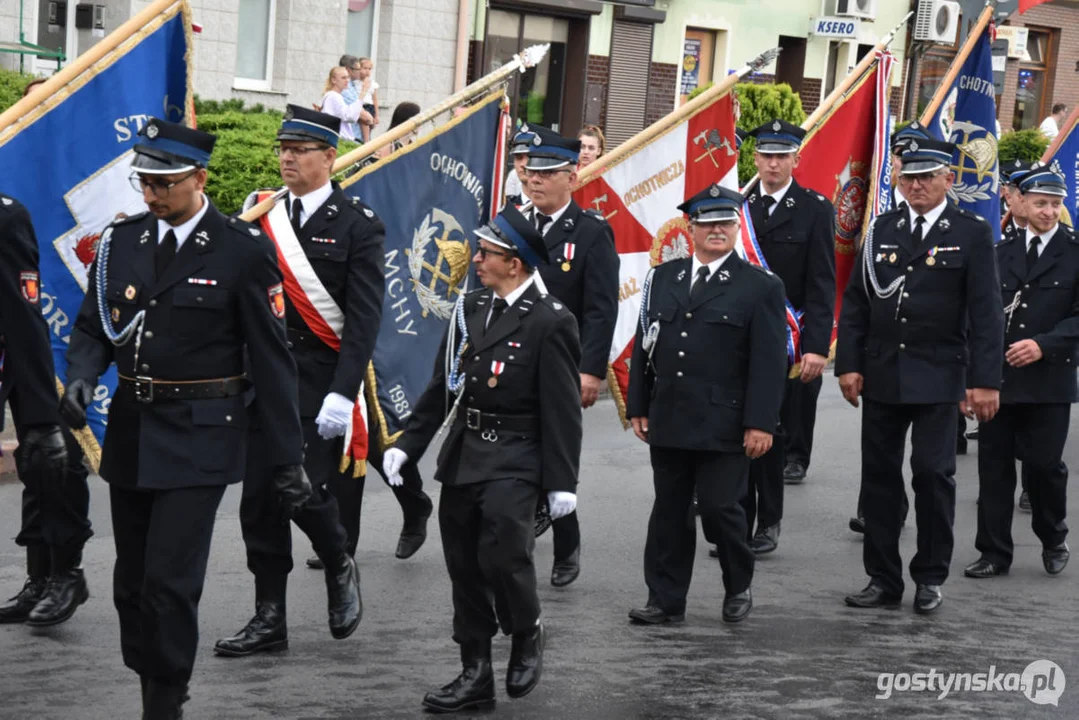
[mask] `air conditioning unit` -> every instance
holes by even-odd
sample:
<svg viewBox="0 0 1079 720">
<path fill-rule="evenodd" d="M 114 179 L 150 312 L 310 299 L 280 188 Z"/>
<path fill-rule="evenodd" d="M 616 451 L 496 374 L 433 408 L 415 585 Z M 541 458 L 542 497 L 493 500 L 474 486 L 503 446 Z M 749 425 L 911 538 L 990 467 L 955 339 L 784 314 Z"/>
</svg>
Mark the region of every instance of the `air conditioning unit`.
<svg viewBox="0 0 1079 720">
<path fill-rule="evenodd" d="M 836 15 L 843 17 L 855 17 L 870 20 L 874 20 L 876 15 L 876 8 L 877 0 L 836 0 Z"/>
<path fill-rule="evenodd" d="M 914 40 L 950 45 L 956 42 L 959 29 L 960 11 L 960 4 L 951 0 L 920 0 L 915 21 Z"/>
</svg>

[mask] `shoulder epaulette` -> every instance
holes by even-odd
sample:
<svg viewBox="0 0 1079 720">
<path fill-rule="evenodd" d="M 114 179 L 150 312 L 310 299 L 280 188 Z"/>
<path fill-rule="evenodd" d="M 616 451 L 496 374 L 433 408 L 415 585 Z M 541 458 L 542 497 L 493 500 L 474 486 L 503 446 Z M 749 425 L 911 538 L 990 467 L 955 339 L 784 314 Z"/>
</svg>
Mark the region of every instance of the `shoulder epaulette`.
<svg viewBox="0 0 1079 720">
<path fill-rule="evenodd" d="M 145 211 L 131 215 L 127 215 L 121 214 L 115 217 L 111 224 L 113 226 L 117 226 L 143 220 L 149 213 L 149 211 Z"/>
<path fill-rule="evenodd" d="M 376 219 L 376 214 L 371 208 L 366 205 L 357 197 L 351 197 L 349 201 L 349 206 L 364 215 L 367 219 L 372 220 Z"/>
<path fill-rule="evenodd" d="M 248 237 L 257 238 L 263 235 L 262 231 L 254 225 L 235 217 L 228 218 L 228 226 L 240 234 Z"/>
<path fill-rule="evenodd" d="M 10 197 L 0 194 L 0 210 L 7 210 L 12 209 L 19 204 L 18 201 Z"/>
<path fill-rule="evenodd" d="M 606 223 L 607 221 L 605 217 L 602 213 L 597 210 L 593 208 L 590 208 L 583 210 L 582 215 L 590 217 L 602 223 Z"/>
</svg>

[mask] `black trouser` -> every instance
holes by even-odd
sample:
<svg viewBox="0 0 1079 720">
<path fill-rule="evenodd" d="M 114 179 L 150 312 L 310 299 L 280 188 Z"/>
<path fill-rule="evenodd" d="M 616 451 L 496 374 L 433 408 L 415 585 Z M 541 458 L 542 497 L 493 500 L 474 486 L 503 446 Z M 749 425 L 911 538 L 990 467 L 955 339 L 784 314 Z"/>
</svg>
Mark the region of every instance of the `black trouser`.
<svg viewBox="0 0 1079 720">
<path fill-rule="evenodd" d="M 89 492 L 87 480 L 89 472 L 83 463 L 83 453 L 76 440 L 65 428 L 64 436 L 68 454 L 67 474 L 61 484 L 44 483 L 35 477 L 19 477 L 23 484 L 21 529 L 15 539 L 16 544 L 22 546 L 47 546 L 51 548 L 81 548 L 93 534 L 88 514 Z M 24 433 L 17 429 L 17 438 L 20 444 L 15 454 L 23 452 Z M 20 428 L 18 418 L 14 416 L 16 428 Z"/>
<path fill-rule="evenodd" d="M 150 491 L 124 488 L 113 485 L 110 489 L 112 520 L 117 555 L 114 576 L 114 602 L 119 616 L 121 646 L 124 664 L 141 675 L 169 685 L 184 685 L 190 680 L 198 644 L 198 606 L 203 589 L 215 518 L 225 486 L 196 487 L 162 491 Z"/>
<path fill-rule="evenodd" d="M 293 568 L 291 529 L 281 510 L 272 482 L 273 468 L 265 461 L 268 456 L 265 437 L 256 426 L 249 435 L 247 464 L 240 510 L 240 519 L 247 552 L 248 568 L 256 575 L 287 575 Z M 340 520 L 337 499 L 325 488 L 331 477 L 337 475 L 343 447 L 343 438 L 328 440 L 319 437 L 314 418 L 301 418 L 305 442 L 304 467 L 314 491 L 310 499 L 292 521 L 310 538 L 314 550 L 321 558 L 346 552 L 348 538 Z"/>
<path fill-rule="evenodd" d="M 1032 513 L 1032 525 L 1035 534 L 1046 548 L 1056 547 L 1065 541 L 1067 535 L 1066 504 L 1068 470 L 1062 458 L 1069 428 L 1071 407 L 1067 404 L 1005 404 L 991 421 L 980 424 L 978 456 L 979 486 L 978 522 L 976 547 L 985 559 L 1006 567 L 1011 565 L 1014 550 L 1011 532 L 1016 481 L 1016 459 L 1022 461 Z"/>
<path fill-rule="evenodd" d="M 746 495 L 750 460 L 743 454 L 650 447 L 655 496 L 644 552 L 644 573 L 649 592 L 649 603 L 669 614 L 684 614 L 692 573 L 696 544 L 696 525 L 686 520 L 695 490 L 703 530 L 707 538 L 717 544 L 726 594 L 736 594 L 749 588 L 753 576 L 754 556 L 747 542 L 747 523 L 741 499 Z"/>
<path fill-rule="evenodd" d="M 911 430 L 911 465 L 917 527 L 917 551 L 910 564 L 911 577 L 918 584 L 941 585 L 947 579 L 954 543 L 953 530 L 955 502 L 955 426 L 957 419 L 954 403 L 915 405 L 889 404 L 863 399 L 861 438 L 862 465 L 861 496 L 866 527 L 863 554 L 865 570 L 871 578 L 889 592 L 903 593 L 904 585 L 899 546 L 905 488 L 902 468 L 907 430 Z"/>
<path fill-rule="evenodd" d="M 742 504 L 747 521 L 747 531 L 752 538 L 755 523 L 758 530 L 770 527 L 779 523 L 783 517 L 784 485 L 783 473 L 786 462 L 787 420 L 791 415 L 791 397 L 789 380 L 785 387 L 780 416 L 780 422 L 773 436 L 773 443 L 769 451 L 759 458 L 750 462 L 748 488 L 742 499 Z"/>
<path fill-rule="evenodd" d="M 518 479 L 505 479 L 454 486 L 443 485 L 439 506 L 439 522 L 446 564 L 452 585 L 454 640 L 460 644 L 488 641 L 500 627 L 505 634 L 529 632 L 541 616 L 533 557 L 534 543 L 534 517 L 540 490 L 537 485 Z"/>
<path fill-rule="evenodd" d="M 823 381 L 823 375 L 809 383 L 803 383 L 800 378 L 787 379 L 785 411 L 783 421 L 786 431 L 785 462 L 795 462 L 807 469 L 810 465 L 818 400 Z"/>
</svg>

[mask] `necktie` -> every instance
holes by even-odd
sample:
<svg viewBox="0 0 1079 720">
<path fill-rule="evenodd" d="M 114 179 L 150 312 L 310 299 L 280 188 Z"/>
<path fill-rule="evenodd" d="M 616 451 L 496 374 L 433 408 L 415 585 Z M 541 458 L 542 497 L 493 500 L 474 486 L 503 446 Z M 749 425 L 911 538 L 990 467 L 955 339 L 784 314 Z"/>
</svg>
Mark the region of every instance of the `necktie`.
<svg viewBox="0 0 1079 720">
<path fill-rule="evenodd" d="M 692 303 L 699 299 L 703 294 L 708 282 L 710 269 L 707 265 L 703 265 L 697 272 L 697 278 L 692 287 L 690 293 L 690 302 Z"/>
<path fill-rule="evenodd" d="M 537 212 L 536 217 L 536 225 L 538 232 L 542 235 L 547 224 L 551 222 L 552 219 L 551 216 L 545 215 Z"/>
<path fill-rule="evenodd" d="M 301 227 L 300 216 L 302 209 L 302 201 L 298 198 L 294 198 L 292 205 L 292 209 L 290 218 L 291 220 L 291 224 L 298 237 L 301 232 Z"/>
<path fill-rule="evenodd" d="M 912 229 L 911 237 L 913 246 L 917 247 L 922 241 L 924 237 L 924 224 L 926 220 L 924 216 L 918 216 L 915 221 L 914 227 Z"/>
<path fill-rule="evenodd" d="M 163 275 L 165 270 L 174 258 L 177 250 L 177 239 L 174 231 L 170 229 L 166 233 L 164 237 L 155 250 L 155 272 L 158 279 Z"/>
<path fill-rule="evenodd" d="M 1032 271 L 1039 257 L 1038 249 L 1042 239 L 1038 236 L 1033 236 L 1030 240 L 1026 257 L 1027 274 L 1029 275 Z"/>
<path fill-rule="evenodd" d="M 491 314 L 485 329 L 493 326 L 507 309 L 508 305 L 507 300 L 500 298 L 495 298 L 492 304 Z"/>
<path fill-rule="evenodd" d="M 764 217 L 769 217 L 771 214 L 771 209 L 776 203 L 775 198 L 769 195 L 764 195 L 761 200 L 764 212 Z"/>
</svg>

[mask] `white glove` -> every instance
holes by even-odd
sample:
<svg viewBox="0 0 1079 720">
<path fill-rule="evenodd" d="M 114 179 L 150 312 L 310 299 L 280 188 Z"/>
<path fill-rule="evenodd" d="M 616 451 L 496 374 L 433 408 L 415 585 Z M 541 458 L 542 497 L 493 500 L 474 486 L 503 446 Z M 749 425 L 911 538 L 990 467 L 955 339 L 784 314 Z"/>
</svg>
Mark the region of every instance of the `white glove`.
<svg viewBox="0 0 1079 720">
<path fill-rule="evenodd" d="M 331 392 L 325 398 L 319 413 L 315 421 L 318 426 L 318 433 L 324 439 L 331 439 L 345 435 L 353 412 L 354 402 L 339 394 Z"/>
<path fill-rule="evenodd" d="M 576 494 L 563 491 L 550 491 L 548 494 L 548 502 L 550 514 L 553 521 L 570 514 L 575 511 L 577 502 Z"/>
<path fill-rule="evenodd" d="M 386 476 L 388 483 L 392 486 L 402 486 L 403 480 L 400 471 L 403 466 L 409 459 L 407 454 L 402 450 L 395 448 L 391 448 L 384 453 L 383 462 L 383 471 Z"/>
</svg>

